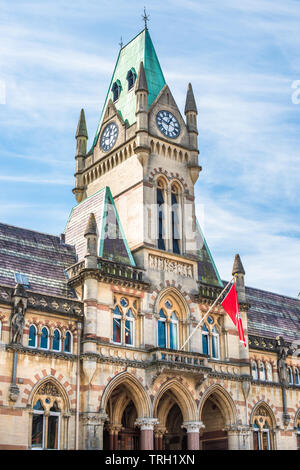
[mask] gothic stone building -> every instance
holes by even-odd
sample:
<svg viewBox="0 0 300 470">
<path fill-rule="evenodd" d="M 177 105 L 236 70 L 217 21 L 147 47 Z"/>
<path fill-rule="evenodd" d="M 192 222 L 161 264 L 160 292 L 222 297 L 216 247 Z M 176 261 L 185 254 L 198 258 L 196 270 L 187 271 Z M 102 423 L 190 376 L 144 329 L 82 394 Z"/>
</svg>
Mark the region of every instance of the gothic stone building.
<svg viewBox="0 0 300 470">
<path fill-rule="evenodd" d="M 149 32 L 146 28 L 120 50 L 94 141 L 88 152 L 85 116 L 81 110 L 76 136 L 75 204 L 60 238 L 0 223 L 0 449 L 200 449 L 298 449 L 300 434 L 300 360 L 297 354 L 299 343 L 300 300 L 244 286 L 245 273 L 240 257 L 236 255 L 233 265 L 247 347 L 239 342 L 237 330 L 220 304 L 216 304 L 199 328 L 195 328 L 224 287 L 195 215 L 194 187 L 201 169 L 198 162 L 197 109 L 191 85 L 187 88 L 186 103 L 183 117 L 164 78 Z"/>
</svg>

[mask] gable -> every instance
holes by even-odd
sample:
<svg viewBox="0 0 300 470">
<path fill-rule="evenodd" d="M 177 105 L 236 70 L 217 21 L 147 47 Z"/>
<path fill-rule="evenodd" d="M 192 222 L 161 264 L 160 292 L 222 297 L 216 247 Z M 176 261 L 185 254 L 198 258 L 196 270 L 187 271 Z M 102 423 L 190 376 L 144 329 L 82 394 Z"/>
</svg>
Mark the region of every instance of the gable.
<svg viewBox="0 0 300 470">
<path fill-rule="evenodd" d="M 135 263 L 127 243 L 109 187 L 105 187 L 76 206 L 72 210 L 65 228 L 65 236 L 66 242 L 75 246 L 76 253 L 79 261 L 83 261 L 86 253 L 86 240 L 84 236 L 85 230 L 90 214 L 94 213 L 97 228 L 98 244 L 98 256 L 108 260 L 130 265 L 135 266 Z"/>
</svg>

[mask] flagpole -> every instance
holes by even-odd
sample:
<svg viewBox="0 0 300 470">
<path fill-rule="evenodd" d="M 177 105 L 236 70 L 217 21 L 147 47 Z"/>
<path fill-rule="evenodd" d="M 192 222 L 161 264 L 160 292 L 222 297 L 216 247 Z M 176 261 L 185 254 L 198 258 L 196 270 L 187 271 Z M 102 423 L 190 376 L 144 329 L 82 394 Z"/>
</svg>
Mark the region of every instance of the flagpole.
<svg viewBox="0 0 300 470">
<path fill-rule="evenodd" d="M 234 279 L 234 276 L 228 283 L 219 295 L 214 302 L 210 307 L 206 313 L 198 323 L 194 330 L 192 332 L 186 340 L 180 349 L 182 350 L 187 343 L 204 320 L 215 305 L 224 292 Z"/>
</svg>

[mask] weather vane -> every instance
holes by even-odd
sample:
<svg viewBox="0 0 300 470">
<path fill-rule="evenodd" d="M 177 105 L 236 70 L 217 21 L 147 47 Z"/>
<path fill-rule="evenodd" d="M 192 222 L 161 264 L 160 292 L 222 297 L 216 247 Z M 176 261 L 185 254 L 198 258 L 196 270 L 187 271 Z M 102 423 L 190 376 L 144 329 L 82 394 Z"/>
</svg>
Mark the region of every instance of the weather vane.
<svg viewBox="0 0 300 470">
<path fill-rule="evenodd" d="M 121 36 L 119 45 L 120 45 L 121 50 L 123 46 L 123 43 L 122 36 Z"/>
<path fill-rule="evenodd" d="M 149 15 L 146 14 L 146 9 L 144 6 L 144 15 L 142 15 L 142 17 L 144 21 L 145 25 L 145 29 L 147 29 L 147 23 L 149 20 Z"/>
</svg>

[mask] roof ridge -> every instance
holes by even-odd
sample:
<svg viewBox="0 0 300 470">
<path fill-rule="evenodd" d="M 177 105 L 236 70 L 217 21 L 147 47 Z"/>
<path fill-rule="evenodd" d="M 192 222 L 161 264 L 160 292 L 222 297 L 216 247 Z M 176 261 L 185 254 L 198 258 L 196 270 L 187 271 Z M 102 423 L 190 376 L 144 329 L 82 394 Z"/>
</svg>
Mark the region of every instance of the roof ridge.
<svg viewBox="0 0 300 470">
<path fill-rule="evenodd" d="M 60 240 L 60 235 L 56 235 L 44 232 L 42 232 L 35 230 L 23 227 L 13 225 L 9 224 L 6 224 L 2 222 L 0 222 L 0 226 L 4 226 L 8 227 L 15 228 L 23 230 L 34 233 L 37 233 L 42 235 L 46 235 L 51 237 L 56 238 Z M 69 244 L 64 244 L 67 245 Z M 70 246 L 72 246 L 71 244 Z"/>
</svg>

